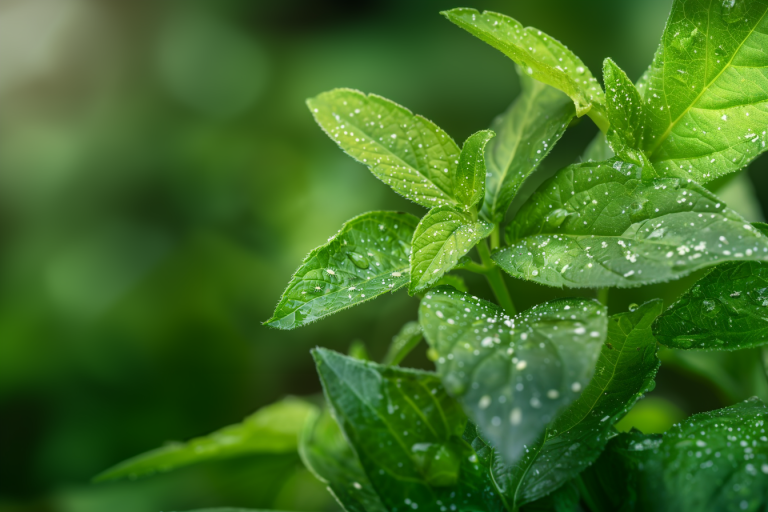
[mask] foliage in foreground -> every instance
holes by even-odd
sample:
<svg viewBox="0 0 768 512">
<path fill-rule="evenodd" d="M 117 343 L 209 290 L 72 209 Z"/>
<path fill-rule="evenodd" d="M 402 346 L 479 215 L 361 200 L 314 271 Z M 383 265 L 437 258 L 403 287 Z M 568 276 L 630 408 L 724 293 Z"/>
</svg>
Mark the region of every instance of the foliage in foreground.
<svg viewBox="0 0 768 512">
<path fill-rule="evenodd" d="M 768 226 L 749 223 L 703 185 L 741 169 L 764 150 L 768 123 L 768 56 L 763 47 L 768 28 L 768 0 L 709 2 L 676 0 L 653 63 L 636 85 L 610 58 L 603 64 L 604 89 L 579 58 L 552 37 L 500 14 L 458 8 L 444 13 L 449 20 L 503 52 L 517 64 L 523 93 L 491 126 L 458 145 L 435 124 L 386 99 L 343 88 L 327 92 L 307 101 L 313 116 L 333 141 L 399 194 L 428 209 L 422 219 L 402 212 L 371 211 L 347 222 L 326 244 L 313 250 L 296 271 L 267 325 L 290 330 L 402 287 L 421 298 L 417 321 L 404 325 L 382 365 L 321 348 L 312 351 L 324 391 L 323 404 L 293 398 L 260 411 L 246 421 L 201 438 L 140 455 L 102 474 L 99 479 L 134 477 L 214 458 L 269 451 L 298 450 L 304 463 L 348 512 L 444 511 L 764 510 L 768 505 L 768 436 L 765 431 L 766 405 L 756 399 L 692 417 L 663 435 L 618 432 L 613 426 L 655 383 L 658 343 L 674 349 L 735 350 L 764 345 L 768 335 Z M 512 200 L 574 119 L 587 115 L 602 130 L 581 161 L 559 171 L 525 200 L 514 218 L 505 222 Z M 665 312 L 659 299 L 609 317 L 605 302 L 608 290 L 676 280 L 703 268 L 708 273 Z M 501 270 L 516 278 L 558 288 L 598 288 L 602 299 L 558 299 L 517 314 Z M 460 269 L 486 276 L 498 304 L 472 296 L 452 272 Z M 397 366 L 424 338 L 436 363 L 436 373 Z"/>
</svg>

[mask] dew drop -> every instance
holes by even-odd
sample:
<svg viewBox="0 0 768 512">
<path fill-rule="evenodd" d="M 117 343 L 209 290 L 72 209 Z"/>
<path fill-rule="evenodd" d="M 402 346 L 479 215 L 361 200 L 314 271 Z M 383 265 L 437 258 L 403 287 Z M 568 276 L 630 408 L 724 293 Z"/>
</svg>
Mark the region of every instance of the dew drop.
<svg viewBox="0 0 768 512">
<path fill-rule="evenodd" d="M 561 208 L 559 208 L 554 210 L 547 216 L 546 221 L 549 226 L 556 227 L 560 226 L 568 216 L 568 211 Z"/>
<path fill-rule="evenodd" d="M 365 269 L 369 268 L 370 264 L 368 258 L 365 256 L 354 252 L 346 253 L 348 257 L 356 267 L 361 269 Z"/>
</svg>

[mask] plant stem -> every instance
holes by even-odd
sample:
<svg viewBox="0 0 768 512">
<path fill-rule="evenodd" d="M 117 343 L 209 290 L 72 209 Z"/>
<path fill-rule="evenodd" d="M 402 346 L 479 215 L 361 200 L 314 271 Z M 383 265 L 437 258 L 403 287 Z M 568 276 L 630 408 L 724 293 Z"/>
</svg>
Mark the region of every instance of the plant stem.
<svg viewBox="0 0 768 512">
<path fill-rule="evenodd" d="M 485 275 L 488 269 L 484 266 L 477 263 L 473 261 L 470 261 L 464 264 L 463 269 L 472 272 L 480 274 Z"/>
<path fill-rule="evenodd" d="M 499 304 L 510 317 L 516 315 L 516 309 L 507 288 L 500 270 L 493 261 L 490 256 L 490 252 L 485 241 L 481 241 L 477 246 L 478 253 L 484 266 L 487 268 L 484 273 Z"/>
<path fill-rule="evenodd" d="M 604 134 L 607 134 L 608 129 L 610 126 L 610 122 L 607 118 L 602 110 L 593 106 L 587 114 Z"/>
<path fill-rule="evenodd" d="M 496 225 L 490 236 L 490 246 L 491 250 L 499 249 L 500 241 L 499 226 L 497 225 Z"/>
<path fill-rule="evenodd" d="M 597 298 L 600 303 L 607 307 L 608 306 L 608 302 L 609 292 L 610 288 L 607 287 L 598 289 L 597 294 Z"/>
</svg>

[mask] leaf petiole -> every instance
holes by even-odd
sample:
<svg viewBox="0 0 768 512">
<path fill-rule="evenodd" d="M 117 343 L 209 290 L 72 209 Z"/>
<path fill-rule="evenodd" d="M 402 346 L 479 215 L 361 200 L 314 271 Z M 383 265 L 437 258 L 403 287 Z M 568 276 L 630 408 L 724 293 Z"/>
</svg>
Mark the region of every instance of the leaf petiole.
<svg viewBox="0 0 768 512">
<path fill-rule="evenodd" d="M 597 294 L 597 300 L 602 304 L 605 306 L 608 306 L 608 302 L 610 289 L 609 287 L 606 287 L 598 289 Z"/>
<path fill-rule="evenodd" d="M 499 228 L 498 224 L 497 224 L 492 232 L 490 236 L 490 246 L 491 250 L 495 250 L 499 248 L 500 242 Z"/>
<path fill-rule="evenodd" d="M 499 304 L 510 317 L 516 315 L 516 309 L 510 295 L 500 270 L 491 258 L 489 249 L 485 241 L 480 241 L 476 247 L 484 268 L 486 269 L 483 273 L 488 281 Z"/>
</svg>

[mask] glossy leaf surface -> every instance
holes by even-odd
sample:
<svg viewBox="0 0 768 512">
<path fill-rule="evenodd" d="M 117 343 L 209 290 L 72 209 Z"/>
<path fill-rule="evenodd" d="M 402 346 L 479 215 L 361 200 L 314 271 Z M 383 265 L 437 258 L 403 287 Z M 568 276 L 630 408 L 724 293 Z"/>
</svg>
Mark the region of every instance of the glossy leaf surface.
<svg viewBox="0 0 768 512">
<path fill-rule="evenodd" d="M 641 150 L 643 146 L 650 127 L 646 118 L 645 106 L 640 93 L 624 72 L 609 58 L 604 61 L 603 75 L 606 91 L 606 107 L 610 128 L 607 134 L 607 138 L 612 150 L 620 159 L 640 165 L 644 164 L 645 160 Z"/>
<path fill-rule="evenodd" d="M 672 348 L 684 349 L 731 350 L 754 347 L 768 343 L 768 263 L 754 262 L 734 262 L 720 265 L 699 281 L 689 290 L 658 319 L 655 329 L 659 342 Z"/>
<path fill-rule="evenodd" d="M 512 318 L 506 316 L 498 306 L 448 288 L 441 287 L 430 291 L 421 303 L 419 317 L 426 339 L 439 356 L 437 368 L 449 393 L 459 399 L 467 412 L 508 465 L 517 464 L 526 452 L 525 445 L 532 444 L 561 409 L 576 400 L 592 376 L 601 346 L 606 336 L 606 317 L 604 308 L 598 302 L 572 299 L 549 302 L 535 307 Z"/>
<path fill-rule="evenodd" d="M 465 142 L 461 151 L 455 183 L 454 195 L 466 212 L 483 199 L 485 192 L 486 172 L 485 149 L 486 145 L 496 134 L 491 130 L 484 130 L 471 135 Z"/>
<path fill-rule="evenodd" d="M 506 471 L 503 489 L 516 493 L 515 501 L 526 503 L 544 496 L 573 478 L 596 460 L 613 434 L 613 425 L 624 416 L 643 394 L 653 388 L 659 361 L 656 355 L 656 343 L 651 330 L 652 322 L 662 311 L 662 301 L 656 300 L 645 304 L 634 311 L 609 317 L 607 341 L 602 347 L 593 377 L 578 399 L 559 415 L 548 427 L 543 440 L 532 446 L 520 464 Z"/>
<path fill-rule="evenodd" d="M 368 95 L 349 89 L 334 89 L 306 101 L 319 125 L 346 152 L 360 162 L 368 166 L 375 176 L 390 186 L 399 194 L 427 208 L 443 205 L 458 205 L 453 196 L 460 151 L 457 145 L 444 131 L 428 120 L 391 101 L 375 95 Z"/>
<path fill-rule="evenodd" d="M 304 325 L 336 312 L 366 301 L 384 293 L 397 290 L 407 284 L 410 261 L 411 240 L 419 219 L 412 215 L 400 212 L 377 211 L 361 215 L 345 223 L 340 231 L 325 244 L 311 251 L 294 275 L 279 302 L 272 318 L 264 323 L 282 329 L 290 329 Z"/>
<path fill-rule="evenodd" d="M 493 229 L 493 224 L 481 220 L 475 221 L 469 215 L 458 212 L 449 207 L 439 207 L 429 211 L 420 221 L 413 237 L 410 267 L 411 279 L 409 290 L 411 294 L 427 288 L 437 281 L 447 272 L 456 266 L 460 258 L 468 252 L 481 240 L 489 235 Z"/>
<path fill-rule="evenodd" d="M 391 365 L 398 365 L 418 344 L 421 340 L 423 336 L 422 330 L 420 324 L 416 321 L 413 321 L 405 323 L 398 333 L 393 337 L 392 342 L 384 359 L 382 364 Z"/>
<path fill-rule="evenodd" d="M 662 436 L 645 436 L 638 432 L 623 434 L 610 442 L 607 449 L 590 473 L 596 492 L 602 486 L 604 495 L 614 503 L 627 505 L 626 509 L 642 512 L 659 511 L 714 512 L 759 511 L 768 506 L 768 441 L 765 425 L 768 409 L 759 399 L 754 398 L 733 406 L 707 413 L 698 414 L 675 426 Z"/>
<path fill-rule="evenodd" d="M 103 481 L 146 476 L 206 461 L 262 453 L 283 453 L 296 451 L 298 438 L 306 418 L 317 409 L 314 405 L 299 399 L 288 398 L 282 401 L 262 408 L 241 423 L 225 427 L 206 436 L 196 438 L 184 443 L 176 442 L 131 458 L 98 475 L 94 481 Z"/>
<path fill-rule="evenodd" d="M 644 147 L 658 173 L 663 176 L 678 177 L 704 183 L 743 167 L 765 150 L 766 130 L 768 123 L 768 55 L 765 51 L 765 41 L 768 36 L 768 0 L 731 0 L 723 1 L 675 0 L 648 78 L 648 87 L 644 96 L 650 117 L 650 136 L 646 137 Z"/>
<path fill-rule="evenodd" d="M 326 409 L 320 414 L 316 414 L 307 420 L 300 439 L 299 452 L 303 463 L 319 480 L 328 485 L 329 490 L 347 512 L 387 512 L 374 491 L 360 463 L 344 437 L 338 425 Z"/>
<path fill-rule="evenodd" d="M 502 221 L 513 200 L 523 183 L 538 167 L 564 133 L 575 112 L 573 104 L 567 96 L 555 88 L 533 79 L 516 67 L 519 75 L 522 91 L 518 97 L 505 112 L 494 120 L 492 127 L 497 136 L 488 143 L 486 154 L 488 176 L 483 211 L 487 218 L 498 224 Z"/>
<path fill-rule="evenodd" d="M 457 8 L 443 13 L 449 20 L 502 52 L 518 64 L 531 77 L 566 93 L 573 100 L 578 116 L 589 113 L 599 126 L 607 127 L 604 108 L 604 95 L 600 85 L 582 61 L 559 41 L 533 27 L 523 27 L 519 22 L 505 15 L 487 11 L 481 13 L 475 9 Z"/>
<path fill-rule="evenodd" d="M 316 349 L 313 353 L 326 396 L 342 429 L 357 455 L 374 489 L 387 509 L 391 511 L 404 510 L 406 504 L 410 509 L 473 511 L 501 511 L 503 507 L 487 472 L 480 463 L 475 452 L 463 436 L 467 422 L 459 404 L 447 394 L 436 374 L 358 361 L 324 349 Z"/>
<path fill-rule="evenodd" d="M 705 189 L 695 183 L 674 178 L 640 181 L 640 167 L 617 160 L 600 163 L 586 163 L 569 166 L 541 185 L 523 206 L 507 229 L 507 237 L 512 243 L 510 247 L 493 255 L 494 260 L 512 276 L 555 287 L 627 287 L 677 279 L 695 270 L 734 260 L 768 261 L 768 238 Z"/>
</svg>

